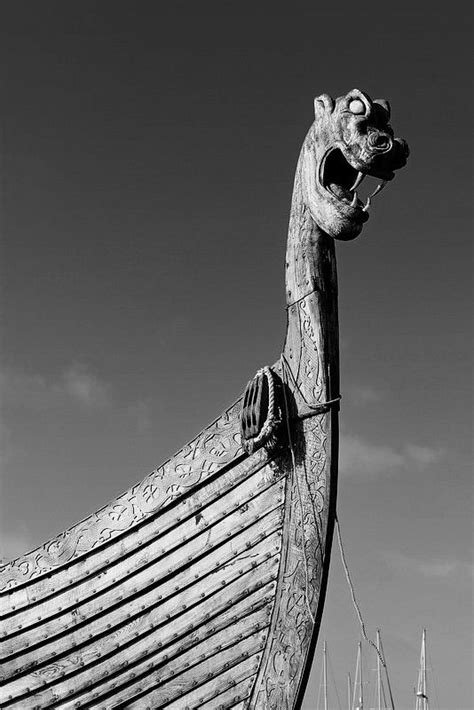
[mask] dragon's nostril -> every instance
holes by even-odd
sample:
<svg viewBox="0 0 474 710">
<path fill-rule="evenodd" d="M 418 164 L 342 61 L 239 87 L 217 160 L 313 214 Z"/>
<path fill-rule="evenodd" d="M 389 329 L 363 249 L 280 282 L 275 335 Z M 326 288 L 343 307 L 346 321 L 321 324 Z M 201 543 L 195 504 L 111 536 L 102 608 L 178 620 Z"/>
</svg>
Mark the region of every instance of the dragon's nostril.
<svg viewBox="0 0 474 710">
<path fill-rule="evenodd" d="M 386 150 L 390 148 L 392 143 L 390 136 L 384 133 L 374 131 L 369 134 L 368 141 L 370 146 L 379 150 Z"/>
</svg>

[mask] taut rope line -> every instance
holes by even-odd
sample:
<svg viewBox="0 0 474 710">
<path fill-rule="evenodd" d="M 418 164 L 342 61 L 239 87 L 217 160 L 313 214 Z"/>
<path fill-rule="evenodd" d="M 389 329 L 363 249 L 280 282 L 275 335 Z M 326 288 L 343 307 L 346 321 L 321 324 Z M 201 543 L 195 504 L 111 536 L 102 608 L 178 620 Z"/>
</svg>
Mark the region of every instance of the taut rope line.
<svg viewBox="0 0 474 710">
<path fill-rule="evenodd" d="M 331 406 L 338 405 L 342 398 L 342 394 L 330 400 L 313 405 L 308 402 L 298 383 L 286 358 L 282 352 L 280 357 L 282 374 L 284 382 L 287 383 L 287 378 L 288 372 L 291 377 L 294 386 L 310 411 L 302 416 L 301 415 L 297 418 L 303 419 L 320 414 L 326 413 Z"/>
<path fill-rule="evenodd" d="M 286 307 L 285 307 L 287 310 L 298 303 L 303 300 L 310 295 L 311 295 L 317 291 L 318 291 L 318 288 L 315 288 L 310 291 L 304 295 L 297 299 L 291 303 L 286 305 Z"/>
<path fill-rule="evenodd" d="M 286 391 L 286 387 L 288 383 L 288 370 L 292 377 L 294 385 L 296 386 L 307 406 L 314 410 L 312 415 L 315 416 L 324 412 L 324 408 L 339 403 L 341 396 L 326 402 L 313 406 L 309 405 L 294 378 L 288 362 L 282 353 L 280 357 L 283 386 L 283 391 L 285 410 L 285 421 L 292 463 L 293 473 L 296 482 L 302 521 L 303 525 L 304 514 L 300 487 L 296 467 L 296 462 L 289 421 L 289 412 Z M 335 516 L 335 521 L 336 533 L 343 567 L 350 591 L 353 604 L 357 615 L 361 630 L 362 636 L 367 643 L 372 646 L 381 662 L 386 674 L 388 673 L 385 660 L 381 652 L 373 640 L 368 637 L 361 611 L 356 598 L 354 586 L 350 575 L 344 550 L 338 516 L 336 511 Z M 306 603 L 312 622 L 315 623 L 315 619 L 311 609 L 308 594 L 309 577 L 308 564 L 305 548 L 303 542 L 303 550 L 306 584 L 305 597 Z"/>
<path fill-rule="evenodd" d="M 362 635 L 366 642 L 374 648 L 386 672 L 387 670 L 385 660 L 383 656 L 374 641 L 369 638 L 366 632 L 365 625 L 357 600 L 356 601 L 354 586 L 349 572 L 342 541 L 339 520 L 336 512 L 335 519 L 336 531 L 342 563 L 350 590 L 353 604 L 357 614 L 361 630 Z"/>
</svg>

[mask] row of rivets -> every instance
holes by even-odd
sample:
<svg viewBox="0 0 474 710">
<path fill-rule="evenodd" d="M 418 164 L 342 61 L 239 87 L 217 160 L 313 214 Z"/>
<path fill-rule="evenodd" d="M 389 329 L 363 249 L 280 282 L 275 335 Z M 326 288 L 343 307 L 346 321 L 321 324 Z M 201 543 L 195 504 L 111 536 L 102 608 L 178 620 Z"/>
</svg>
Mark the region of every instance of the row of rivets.
<svg viewBox="0 0 474 710">
<path fill-rule="evenodd" d="M 257 566 L 257 562 L 253 562 L 251 566 L 256 567 Z M 274 564 L 277 564 L 278 560 L 274 558 Z M 120 601 L 123 597 L 124 596 L 119 596 L 118 600 Z M 267 553 L 267 557 L 271 557 L 271 553 Z M 222 581 L 222 585 L 226 585 L 226 581 Z M 259 537 L 263 537 L 265 536 L 262 532 Z M 197 578 L 200 576 L 198 574 L 194 576 Z M 146 609 L 144 605 L 142 605 L 142 609 Z M 126 618 L 130 618 L 130 614 L 128 614 Z M 110 624 L 108 624 L 106 628 L 110 628 Z M 237 550 L 236 552 L 235 550 L 234 554 L 238 554 Z M 88 637 L 92 639 L 92 634 Z M 137 588 L 135 587 L 134 591 L 136 592 Z M 240 572 L 239 570 L 239 574 L 242 574 L 241 570 Z M 176 587 L 175 589 L 177 590 L 180 588 Z M 26 644 L 27 648 L 30 644 Z M 249 543 L 246 543 L 247 546 L 249 546 Z M 85 619 L 85 616 L 80 618 Z M 102 607 L 99 609 L 101 610 L 104 608 Z M 281 535 L 281 533 L 279 530 L 279 534 Z M 45 639 L 47 636 L 46 634 Z M 203 596 L 203 594 L 200 595 Z M 158 597 L 161 598 L 161 597 L 162 596 Z M 185 608 L 185 607 L 186 606 L 182 607 Z M 219 564 L 218 562 L 217 565 Z"/>
</svg>

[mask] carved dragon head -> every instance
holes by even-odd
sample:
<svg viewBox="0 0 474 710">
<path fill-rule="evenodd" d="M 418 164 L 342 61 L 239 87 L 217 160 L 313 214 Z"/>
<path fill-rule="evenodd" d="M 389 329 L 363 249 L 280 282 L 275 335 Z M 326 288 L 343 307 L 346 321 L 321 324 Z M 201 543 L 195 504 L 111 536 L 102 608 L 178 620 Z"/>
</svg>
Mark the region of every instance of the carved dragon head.
<svg viewBox="0 0 474 710">
<path fill-rule="evenodd" d="M 368 211 L 371 200 L 394 176 L 394 171 L 405 165 L 409 152 L 406 142 L 395 137 L 389 123 L 390 107 L 387 101 L 380 99 L 373 100 L 362 91 L 355 89 L 335 100 L 325 93 L 314 100 L 315 120 L 306 138 L 302 152 L 302 183 L 303 199 L 317 225 L 326 233 L 335 238 L 347 240 L 357 237 L 369 216 Z M 358 197 L 357 189 L 366 175 L 378 178 L 380 182 L 364 204 Z"/>
</svg>

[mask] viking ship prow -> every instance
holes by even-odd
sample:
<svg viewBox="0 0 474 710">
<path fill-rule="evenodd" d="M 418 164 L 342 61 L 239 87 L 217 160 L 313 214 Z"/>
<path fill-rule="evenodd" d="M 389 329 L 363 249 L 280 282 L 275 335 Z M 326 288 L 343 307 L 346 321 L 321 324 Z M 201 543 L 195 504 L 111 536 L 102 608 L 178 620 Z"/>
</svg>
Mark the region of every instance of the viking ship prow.
<svg viewBox="0 0 474 710">
<path fill-rule="evenodd" d="M 281 356 L 274 366 L 261 369 L 232 406 L 166 463 L 102 509 L 50 541 L 1 568 L 2 658 L 1 708 L 150 708 L 214 710 L 218 708 L 292 710 L 301 706 L 323 609 L 335 515 L 337 480 L 339 390 L 337 284 L 334 239 L 350 240 L 357 236 L 367 220 L 370 197 L 365 205 L 357 198 L 357 188 L 366 174 L 381 180 L 374 194 L 407 162 L 407 143 L 392 136 L 389 105 L 356 89 L 336 100 L 325 94 L 314 99 L 315 119 L 303 143 L 296 171 L 286 258 L 287 335 Z"/>
</svg>

